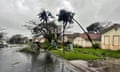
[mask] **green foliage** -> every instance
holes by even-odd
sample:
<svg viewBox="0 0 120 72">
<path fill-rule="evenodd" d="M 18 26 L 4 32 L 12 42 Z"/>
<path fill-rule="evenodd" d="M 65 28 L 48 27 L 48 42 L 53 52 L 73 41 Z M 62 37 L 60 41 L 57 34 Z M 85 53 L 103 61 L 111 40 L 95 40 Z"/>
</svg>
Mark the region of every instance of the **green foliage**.
<svg viewBox="0 0 120 72">
<path fill-rule="evenodd" d="M 36 50 L 34 50 L 31 48 L 24 48 L 19 50 L 20 52 L 29 53 L 31 54 L 36 53 Z"/>
<path fill-rule="evenodd" d="M 77 48 L 82 48 L 84 47 L 75 45 L 72 47 Z"/>
<path fill-rule="evenodd" d="M 102 59 L 100 57 L 93 55 L 86 54 L 80 53 L 70 52 L 66 52 L 64 56 L 65 59 L 72 60 L 80 59 L 87 60 L 91 60 Z"/>
<path fill-rule="evenodd" d="M 78 52 L 72 51 L 74 52 L 70 51 L 72 52 L 65 52 L 64 56 L 62 53 L 62 51 L 58 50 L 52 50 L 51 52 L 64 58 L 68 60 L 73 60 L 80 59 L 87 60 L 91 60 L 102 59 L 102 58 L 94 55 L 86 54 Z"/>
<path fill-rule="evenodd" d="M 12 44 L 24 44 L 25 42 L 25 40 L 26 42 L 28 38 L 23 36 L 19 34 L 15 34 L 17 35 L 14 35 L 9 39 L 9 43 Z"/>
<path fill-rule="evenodd" d="M 47 23 L 43 23 L 37 24 L 34 28 L 33 26 L 32 32 L 33 30 L 33 34 L 36 38 L 37 37 L 41 35 L 50 42 L 53 40 L 51 39 L 56 39 L 55 34 L 58 38 L 57 34 L 59 34 L 58 31 L 59 30 L 58 27 L 54 21 Z M 56 31 L 56 32 L 55 33 L 55 31 Z"/>
<path fill-rule="evenodd" d="M 46 49 L 44 50 L 48 50 L 52 49 L 51 43 L 50 43 L 47 41 L 41 44 L 41 48 Z"/>
<path fill-rule="evenodd" d="M 104 52 L 104 56 L 105 55 L 109 57 L 118 58 L 120 58 L 120 52 L 119 51 L 115 51 L 105 50 Z"/>
<path fill-rule="evenodd" d="M 103 31 L 104 27 L 103 25 L 98 22 L 94 22 L 96 23 L 93 23 L 87 27 L 87 31 L 89 32 L 93 32 L 100 33 Z"/>
<path fill-rule="evenodd" d="M 57 49 L 58 47 L 60 49 L 62 46 L 61 42 L 60 44 L 59 42 L 57 45 Z"/>
<path fill-rule="evenodd" d="M 100 49 L 88 48 L 75 48 L 75 51 L 82 52 L 80 53 L 85 53 L 86 51 L 87 54 L 91 54 L 101 57 L 107 57 L 120 58 L 120 52 L 118 51 L 104 50 Z"/>
<path fill-rule="evenodd" d="M 74 48 L 74 50 L 69 52 L 65 52 L 64 56 L 61 50 L 52 50 L 51 52 L 57 55 L 59 55 L 59 56 L 64 58 L 68 60 L 73 60 L 80 59 L 87 60 L 91 60 L 104 59 L 107 57 L 118 58 L 120 58 L 120 52 L 118 51 L 102 50 L 103 49 L 101 49 L 87 48 Z"/>
<path fill-rule="evenodd" d="M 96 29 L 101 25 L 99 24 L 101 23 L 98 22 L 94 23 L 88 26 L 87 29 L 88 32 L 92 31 L 96 32 L 100 29 Z"/>
<path fill-rule="evenodd" d="M 96 44 L 93 44 L 93 48 L 97 49 L 101 47 L 100 46 L 98 43 L 94 43 Z"/>
<path fill-rule="evenodd" d="M 62 21 L 64 23 L 62 24 L 73 23 L 73 21 L 74 13 L 63 9 L 61 9 L 58 15 L 58 21 Z"/>
<path fill-rule="evenodd" d="M 53 18 L 52 14 L 51 13 L 51 12 L 45 10 L 41 11 L 38 15 L 39 19 L 41 20 L 39 21 L 46 22 L 47 23 L 49 18 Z"/>
</svg>

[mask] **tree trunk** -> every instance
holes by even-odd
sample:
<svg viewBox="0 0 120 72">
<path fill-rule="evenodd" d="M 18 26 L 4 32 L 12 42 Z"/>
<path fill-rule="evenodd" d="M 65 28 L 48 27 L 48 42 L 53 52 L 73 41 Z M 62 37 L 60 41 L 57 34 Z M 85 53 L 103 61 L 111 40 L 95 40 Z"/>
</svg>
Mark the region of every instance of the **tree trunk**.
<svg viewBox="0 0 120 72">
<path fill-rule="evenodd" d="M 63 55 L 65 53 L 64 46 L 64 34 L 65 28 L 63 23 L 63 30 L 62 39 L 62 43 Z"/>
<path fill-rule="evenodd" d="M 87 36 L 93 47 L 94 44 L 90 36 L 89 35 L 80 24 L 78 21 L 73 18 L 73 19 L 80 27 Z"/>
<path fill-rule="evenodd" d="M 67 23 L 66 21 L 64 24 L 63 22 L 63 27 L 62 25 L 63 28 L 63 32 L 62 39 L 62 43 L 63 55 L 65 53 L 64 44 L 64 34 Z"/>
</svg>

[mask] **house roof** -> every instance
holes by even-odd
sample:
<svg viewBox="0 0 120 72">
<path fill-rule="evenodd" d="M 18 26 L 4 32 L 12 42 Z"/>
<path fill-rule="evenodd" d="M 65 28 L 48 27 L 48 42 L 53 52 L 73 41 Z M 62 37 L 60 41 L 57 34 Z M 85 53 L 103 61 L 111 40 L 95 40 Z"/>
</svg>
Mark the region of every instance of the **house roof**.
<svg viewBox="0 0 120 72">
<path fill-rule="evenodd" d="M 113 24 L 113 25 L 104 30 L 102 33 L 103 34 L 111 30 L 111 29 L 120 27 L 120 24 Z"/>
<path fill-rule="evenodd" d="M 68 37 L 69 38 L 75 39 L 74 38 L 79 36 L 81 34 L 79 33 L 74 33 L 72 34 L 67 34 L 63 35 Z"/>
<path fill-rule="evenodd" d="M 88 33 L 91 39 L 94 40 L 100 40 L 101 36 L 100 33 L 95 33 L 97 34 L 93 33 Z M 79 35 L 81 36 L 80 37 L 86 40 L 88 40 L 88 38 L 86 34 L 84 33 Z"/>
<path fill-rule="evenodd" d="M 86 40 L 88 40 L 88 38 L 86 34 L 84 33 L 75 33 L 71 34 L 65 34 L 65 36 L 69 37 L 67 38 L 72 38 L 73 39 L 77 37 L 80 37 Z M 100 40 L 101 34 L 99 33 L 89 33 L 90 38 L 93 40 Z"/>
</svg>

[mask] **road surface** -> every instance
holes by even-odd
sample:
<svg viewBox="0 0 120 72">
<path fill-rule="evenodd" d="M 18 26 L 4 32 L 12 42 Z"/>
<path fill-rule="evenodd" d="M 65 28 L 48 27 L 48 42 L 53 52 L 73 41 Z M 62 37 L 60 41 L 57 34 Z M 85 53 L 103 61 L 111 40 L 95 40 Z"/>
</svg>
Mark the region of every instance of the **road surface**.
<svg viewBox="0 0 120 72">
<path fill-rule="evenodd" d="M 68 63 L 63 62 L 62 60 L 58 60 L 54 58 L 54 59 L 49 57 L 49 54 L 45 52 L 41 52 L 40 54 L 36 54 L 32 55 L 21 53 L 16 50 L 18 50 L 23 47 L 17 46 L 13 46 L 15 47 L 10 46 L 12 47 L 4 48 L 0 48 L 0 72 L 83 72 L 83 71 L 78 69 L 73 66 L 72 66 Z"/>
</svg>

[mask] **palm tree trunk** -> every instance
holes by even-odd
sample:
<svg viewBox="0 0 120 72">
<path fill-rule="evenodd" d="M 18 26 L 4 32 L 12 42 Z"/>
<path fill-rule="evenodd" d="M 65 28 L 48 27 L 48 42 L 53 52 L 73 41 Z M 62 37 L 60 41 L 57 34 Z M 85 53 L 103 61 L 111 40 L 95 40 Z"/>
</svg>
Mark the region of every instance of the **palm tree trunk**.
<svg viewBox="0 0 120 72">
<path fill-rule="evenodd" d="M 65 53 L 64 44 L 64 34 L 65 30 L 64 23 L 62 27 L 63 28 L 62 32 L 63 30 L 62 39 L 62 43 L 63 55 Z"/>
<path fill-rule="evenodd" d="M 73 19 L 80 27 L 87 36 L 93 47 L 94 44 L 90 36 L 89 35 L 84 29 L 78 21 L 73 18 Z"/>
<path fill-rule="evenodd" d="M 62 42 L 63 54 L 65 53 L 64 42 L 64 37 L 65 29 L 67 25 L 67 22 L 64 22 L 63 25 L 63 31 Z"/>
</svg>

